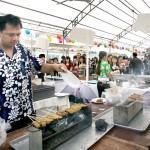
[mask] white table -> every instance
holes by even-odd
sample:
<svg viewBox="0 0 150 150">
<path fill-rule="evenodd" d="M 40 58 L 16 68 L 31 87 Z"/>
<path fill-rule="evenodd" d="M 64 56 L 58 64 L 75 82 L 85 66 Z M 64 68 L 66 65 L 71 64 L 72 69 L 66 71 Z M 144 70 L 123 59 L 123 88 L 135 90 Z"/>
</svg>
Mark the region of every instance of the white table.
<svg viewBox="0 0 150 150">
<path fill-rule="evenodd" d="M 79 98 L 83 98 L 83 100 L 90 100 L 94 98 L 97 98 L 98 97 L 97 84 L 89 84 L 84 81 L 81 82 L 81 84 L 80 88 L 76 89 L 73 88 L 69 86 L 62 80 L 60 81 L 47 81 L 43 84 L 47 85 L 51 85 L 55 86 L 55 93 L 70 93 L 68 94 L 73 95 Z"/>
</svg>

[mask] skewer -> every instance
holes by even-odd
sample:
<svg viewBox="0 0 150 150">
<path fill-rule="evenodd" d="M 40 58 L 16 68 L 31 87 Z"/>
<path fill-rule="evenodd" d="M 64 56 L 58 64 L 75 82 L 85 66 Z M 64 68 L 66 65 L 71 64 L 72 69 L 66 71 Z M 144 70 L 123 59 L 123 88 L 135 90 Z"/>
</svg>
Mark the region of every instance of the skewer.
<svg viewBox="0 0 150 150">
<path fill-rule="evenodd" d="M 36 119 L 32 117 L 28 115 L 27 115 L 32 121 L 32 125 L 37 128 L 40 128 L 41 125 L 37 122 Z M 35 121 L 33 120 L 34 119 L 35 119 Z"/>
<path fill-rule="evenodd" d="M 29 115 L 27 116 L 31 119 L 33 120 L 31 121 L 36 121 L 38 120 L 33 117 Z"/>
<path fill-rule="evenodd" d="M 35 114 L 31 114 L 31 116 L 43 117 L 45 116 Z"/>
<path fill-rule="evenodd" d="M 26 116 L 30 118 L 28 119 L 31 119 L 31 121 L 34 121 L 32 117 L 28 115 Z"/>
</svg>

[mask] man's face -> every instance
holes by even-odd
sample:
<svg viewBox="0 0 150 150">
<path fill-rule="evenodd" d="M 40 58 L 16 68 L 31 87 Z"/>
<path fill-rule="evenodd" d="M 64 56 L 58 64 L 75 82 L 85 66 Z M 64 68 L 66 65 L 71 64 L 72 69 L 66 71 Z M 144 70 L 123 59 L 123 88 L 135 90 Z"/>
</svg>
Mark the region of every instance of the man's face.
<svg viewBox="0 0 150 150">
<path fill-rule="evenodd" d="M 0 33 L 0 45 L 3 47 L 12 48 L 16 45 L 19 40 L 21 32 L 21 27 L 19 25 L 17 26 L 16 27 L 9 24 L 6 24 L 6 28 L 2 31 Z"/>
<path fill-rule="evenodd" d="M 82 56 L 81 55 L 80 53 L 77 53 L 77 57 L 78 59 Z"/>
</svg>

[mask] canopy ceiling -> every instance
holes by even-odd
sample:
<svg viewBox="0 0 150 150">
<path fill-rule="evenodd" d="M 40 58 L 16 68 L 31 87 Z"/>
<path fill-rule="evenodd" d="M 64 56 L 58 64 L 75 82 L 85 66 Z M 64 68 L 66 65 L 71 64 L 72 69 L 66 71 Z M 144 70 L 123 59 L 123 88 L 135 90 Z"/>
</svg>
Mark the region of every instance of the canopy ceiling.
<svg viewBox="0 0 150 150">
<path fill-rule="evenodd" d="M 93 0 L 89 3 L 77 1 L 68 1 L 64 3 L 60 3 L 64 0 L 42 0 L 44 1 L 36 0 L 12 0 L 14 1 L 6 0 L 0 0 L 0 15 L 11 13 L 15 15 L 20 16 L 23 22 L 24 29 L 29 29 L 59 34 L 69 35 L 70 31 L 73 26 L 84 28 L 92 29 L 96 33 L 95 38 L 96 39 L 104 40 L 110 42 L 110 41 L 114 42 L 118 42 L 129 45 L 136 48 L 150 48 L 150 34 L 138 31 L 136 32 L 132 30 L 132 26 L 137 18 L 137 15 L 141 13 L 150 13 L 150 1 L 148 0 Z"/>
</svg>

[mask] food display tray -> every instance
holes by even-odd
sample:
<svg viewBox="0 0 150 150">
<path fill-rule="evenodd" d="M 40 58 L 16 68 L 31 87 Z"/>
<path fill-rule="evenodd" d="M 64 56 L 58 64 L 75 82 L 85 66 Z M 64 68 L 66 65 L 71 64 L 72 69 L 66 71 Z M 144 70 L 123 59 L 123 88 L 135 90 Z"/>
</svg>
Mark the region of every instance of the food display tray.
<svg viewBox="0 0 150 150">
<path fill-rule="evenodd" d="M 144 107 L 143 110 L 142 110 L 131 120 L 127 126 L 118 124 L 114 124 L 116 126 L 124 128 L 131 130 L 137 131 L 138 132 L 142 132 L 146 130 L 150 123 L 150 107 Z M 113 108 L 109 108 L 111 109 L 106 110 L 104 113 L 97 116 L 95 117 L 98 118 L 105 119 L 105 121 L 113 124 L 113 112 Z"/>
<path fill-rule="evenodd" d="M 95 125 L 95 121 L 101 117 L 103 116 L 103 112 L 102 114 L 98 116 L 92 120 L 92 125 L 86 128 L 82 131 L 71 138 L 62 144 L 52 150 L 76 150 L 74 149 L 81 150 L 85 150 L 92 146 L 95 143 L 106 134 L 109 130 L 113 128 L 114 125 L 108 120 L 107 119 L 108 126 L 106 131 L 100 131 L 96 130 Z M 27 135 L 20 137 L 10 142 L 10 146 L 16 150 L 29 150 L 29 134 L 27 134 Z M 23 149 L 24 148 L 26 149 Z"/>
<path fill-rule="evenodd" d="M 113 120 L 113 108 L 111 108 L 94 117 L 92 121 L 92 125 L 86 128 L 81 132 L 77 134 L 65 142 L 54 149 L 55 150 L 69 150 L 76 149 L 85 150 L 92 146 L 92 145 L 105 135 L 109 130 L 113 128 L 114 125 Z M 131 121 L 128 126 L 118 125 L 120 124 L 115 124 L 115 126 L 116 126 L 140 132 L 142 132 L 146 130 L 150 123 L 150 107 L 144 107 L 143 110 L 138 113 Z M 29 150 L 29 136 L 27 133 L 27 135 L 20 137 L 10 142 L 11 147 L 12 147 L 16 150 L 24 150 L 23 147 L 26 150 Z M 104 119 L 108 124 L 107 130 L 105 131 L 97 131 L 95 127 L 95 121 L 99 119 Z"/>
<path fill-rule="evenodd" d="M 107 130 L 105 131 L 100 131 L 96 130 L 95 126 L 95 122 L 96 120 L 94 117 L 92 124 L 92 125 L 85 129 L 81 132 L 76 135 L 64 143 L 54 149 L 55 150 L 87 150 L 89 148 L 100 139 L 109 131 L 113 128 L 114 125 L 107 122 L 108 124 Z M 96 118 L 99 119 L 100 115 L 99 117 Z"/>
</svg>

